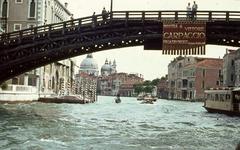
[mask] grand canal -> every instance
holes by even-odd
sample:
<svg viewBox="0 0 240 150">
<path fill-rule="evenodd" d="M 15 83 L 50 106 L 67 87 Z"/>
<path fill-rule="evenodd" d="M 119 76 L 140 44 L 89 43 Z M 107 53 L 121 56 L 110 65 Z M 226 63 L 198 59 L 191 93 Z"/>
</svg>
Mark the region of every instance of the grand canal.
<svg viewBox="0 0 240 150">
<path fill-rule="evenodd" d="M 41 103 L 21 104 L 0 104 L 0 150 L 6 149 L 41 150 L 51 149 L 90 150 L 148 150 L 152 149 L 159 150 L 177 149 L 182 150 L 209 150 L 230 150 L 235 148 L 240 139 L 240 118 L 236 117 L 230 117 L 218 114 L 210 114 L 202 107 L 203 103 L 196 103 L 175 101 L 159 100 L 154 104 L 141 104 L 134 98 L 122 98 L 122 104 L 115 104 L 112 97 L 99 97 L 97 102 L 93 104 L 82 105 L 66 104 L 45 104 Z"/>
</svg>

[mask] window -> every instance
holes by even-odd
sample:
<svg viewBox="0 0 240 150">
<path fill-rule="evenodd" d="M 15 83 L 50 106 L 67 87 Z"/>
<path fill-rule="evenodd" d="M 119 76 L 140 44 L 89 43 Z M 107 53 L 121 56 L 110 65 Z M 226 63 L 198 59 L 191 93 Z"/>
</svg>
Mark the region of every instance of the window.
<svg viewBox="0 0 240 150">
<path fill-rule="evenodd" d="M 220 71 L 219 69 L 219 77 L 221 77 L 222 73 L 221 69 Z"/>
<path fill-rule="evenodd" d="M 1 14 L 3 18 L 7 18 L 8 14 L 8 1 L 6 0 L 4 0 L 2 4 L 2 14 Z"/>
<path fill-rule="evenodd" d="M 205 83 L 206 82 L 202 81 L 202 89 L 206 88 L 205 87 Z"/>
<path fill-rule="evenodd" d="M 234 66 L 234 60 L 232 60 L 231 63 L 232 66 Z"/>
<path fill-rule="evenodd" d="M 29 9 L 30 7 L 29 12 L 29 17 L 31 18 L 35 18 L 36 10 L 35 6 L 36 8 L 35 1 L 36 0 L 31 0 L 30 2 Z"/>
<path fill-rule="evenodd" d="M 21 24 L 14 24 L 14 31 L 18 31 L 21 30 L 22 26 Z"/>
<path fill-rule="evenodd" d="M 234 81 L 234 76 L 235 75 L 231 74 L 231 81 Z"/>
<path fill-rule="evenodd" d="M 204 78 L 205 76 L 205 70 L 204 68 L 202 74 Z"/>
<path fill-rule="evenodd" d="M 182 67 L 182 63 L 179 63 L 179 66 L 177 67 L 181 68 Z"/>
<path fill-rule="evenodd" d="M 15 3 L 23 3 L 23 0 L 15 0 Z"/>
</svg>

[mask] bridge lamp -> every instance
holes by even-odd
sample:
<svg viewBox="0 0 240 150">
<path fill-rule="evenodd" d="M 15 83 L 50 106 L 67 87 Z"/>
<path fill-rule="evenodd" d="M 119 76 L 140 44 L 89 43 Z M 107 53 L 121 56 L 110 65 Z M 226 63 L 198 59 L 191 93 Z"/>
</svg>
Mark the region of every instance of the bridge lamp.
<svg viewBox="0 0 240 150">
<path fill-rule="evenodd" d="M 110 7 L 110 12 L 112 12 L 113 6 L 113 0 L 111 0 Z"/>
</svg>

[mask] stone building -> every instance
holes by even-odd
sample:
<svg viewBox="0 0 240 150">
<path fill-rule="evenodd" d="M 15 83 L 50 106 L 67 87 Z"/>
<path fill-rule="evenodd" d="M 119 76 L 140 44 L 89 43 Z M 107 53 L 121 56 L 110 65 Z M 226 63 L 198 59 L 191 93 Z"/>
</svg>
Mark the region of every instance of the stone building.
<svg viewBox="0 0 240 150">
<path fill-rule="evenodd" d="M 169 99 L 181 99 L 182 92 L 181 88 L 182 84 L 183 81 L 184 83 L 184 79 L 182 79 L 183 67 L 190 64 L 195 64 L 198 60 L 194 57 L 185 57 L 179 56 L 169 63 L 168 68 L 168 82 L 169 96 L 168 94 Z"/>
<path fill-rule="evenodd" d="M 65 5 L 61 4 L 58 0 L 0 0 L 0 25 L 1 31 L 5 32 L 9 32 L 16 31 L 37 26 L 69 20 L 72 15 L 67 8 L 67 2 Z M 38 94 L 43 96 L 55 94 L 59 94 L 60 95 L 68 93 L 71 91 L 72 83 L 73 83 L 74 69 L 73 65 L 75 60 L 69 59 L 65 60 L 50 64 L 32 71 L 27 72 L 12 79 L 8 81 L 9 87 L 17 85 L 19 86 L 22 85 L 25 87 L 29 86 L 29 88 L 37 88 Z"/>
<path fill-rule="evenodd" d="M 236 50 L 226 49 L 226 53 L 223 58 L 223 85 L 229 87 L 239 87 L 240 85 L 240 53 L 240 49 Z"/>
<path fill-rule="evenodd" d="M 169 88 L 169 99 L 194 100 L 202 100 L 204 96 L 204 90 L 209 88 L 212 87 L 218 87 L 222 86 L 222 69 L 223 61 L 222 59 L 208 58 L 189 57 L 185 57 L 181 59 L 177 59 L 169 64 L 169 70 L 173 72 L 168 72 Z M 173 68 L 176 68 L 175 72 L 171 70 L 175 70 Z"/>
</svg>

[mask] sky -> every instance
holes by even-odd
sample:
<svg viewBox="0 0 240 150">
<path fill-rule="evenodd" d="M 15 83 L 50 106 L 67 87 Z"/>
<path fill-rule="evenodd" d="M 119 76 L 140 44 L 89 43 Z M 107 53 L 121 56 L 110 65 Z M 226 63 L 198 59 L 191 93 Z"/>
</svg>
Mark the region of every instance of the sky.
<svg viewBox="0 0 240 150">
<path fill-rule="evenodd" d="M 106 59 L 113 61 L 115 59 L 117 63 L 117 72 L 135 73 L 142 74 L 145 80 L 152 80 L 166 75 L 169 62 L 177 56 L 162 55 L 161 51 L 144 51 L 142 46 L 138 46 L 136 47 L 132 47 L 124 48 L 109 50 L 93 53 L 93 56 L 98 63 L 98 67 L 100 72 L 101 67 L 104 63 Z M 193 5 L 193 1 L 187 0 L 113 0 L 113 11 L 138 10 L 186 10 L 187 3 L 189 2 Z M 94 11 L 96 14 L 100 14 L 104 6 L 108 10 L 110 10 L 110 0 L 59 0 L 63 3 L 68 2 L 68 9 L 74 14 L 74 18 L 78 18 L 82 17 L 91 16 Z M 240 11 L 240 0 L 195 0 L 198 5 L 198 10 L 215 10 L 236 11 Z M 211 45 L 206 45 L 206 55 L 200 55 L 196 57 L 205 57 L 222 58 L 226 51 L 226 48 L 233 49 L 238 49 L 235 47 L 231 47 Z M 83 55 L 75 58 L 78 66 L 81 62 L 87 55 Z"/>
</svg>

